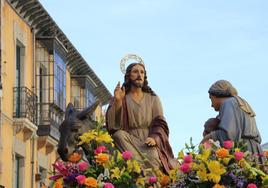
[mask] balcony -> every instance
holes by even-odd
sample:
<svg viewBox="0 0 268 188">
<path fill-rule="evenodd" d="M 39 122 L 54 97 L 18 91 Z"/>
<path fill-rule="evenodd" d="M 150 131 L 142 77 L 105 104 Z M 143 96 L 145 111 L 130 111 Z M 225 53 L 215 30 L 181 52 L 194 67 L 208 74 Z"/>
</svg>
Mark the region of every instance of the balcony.
<svg viewBox="0 0 268 188">
<path fill-rule="evenodd" d="M 37 122 L 37 110 L 36 106 L 37 102 L 37 97 L 31 90 L 26 87 L 14 87 L 13 90 L 14 97 L 13 118 L 26 118 L 36 125 Z"/>
<path fill-rule="evenodd" d="M 31 137 L 33 133 L 37 130 L 37 97 L 31 90 L 24 86 L 25 87 L 14 87 L 13 90 L 13 96 L 14 94 L 13 101 L 14 99 L 13 106 L 14 104 L 13 109 L 14 127 L 17 133 L 21 131 L 23 131 L 24 135 L 24 139 L 26 140 L 30 137 Z"/>
<path fill-rule="evenodd" d="M 58 141 L 60 136 L 59 131 L 59 127 L 61 123 L 64 119 L 64 113 L 62 110 L 52 103 L 42 103 L 38 104 L 38 126 L 37 135 L 40 136 L 49 136 L 53 138 Z"/>
</svg>

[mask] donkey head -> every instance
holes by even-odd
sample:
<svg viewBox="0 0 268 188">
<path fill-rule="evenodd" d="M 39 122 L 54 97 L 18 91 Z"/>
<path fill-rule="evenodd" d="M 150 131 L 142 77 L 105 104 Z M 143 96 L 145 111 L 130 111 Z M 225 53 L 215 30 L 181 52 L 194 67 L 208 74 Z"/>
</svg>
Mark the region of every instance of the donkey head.
<svg viewBox="0 0 268 188">
<path fill-rule="evenodd" d="M 81 111 L 77 111 L 74 107 L 72 103 L 69 103 L 66 110 L 65 114 L 65 118 L 64 120 L 59 127 L 60 137 L 57 150 L 62 160 L 67 161 L 69 156 L 78 148 L 77 144 L 79 140 L 79 136 L 88 130 L 94 128 L 94 121 L 91 120 L 90 116 L 95 110 L 99 104 L 99 101 L 96 101 L 94 104 L 88 107 Z"/>
</svg>

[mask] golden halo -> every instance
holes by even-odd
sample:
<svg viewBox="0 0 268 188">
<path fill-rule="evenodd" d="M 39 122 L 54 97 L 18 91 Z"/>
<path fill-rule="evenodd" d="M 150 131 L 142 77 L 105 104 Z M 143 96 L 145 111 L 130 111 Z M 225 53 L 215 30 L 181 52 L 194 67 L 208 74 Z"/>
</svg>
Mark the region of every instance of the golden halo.
<svg viewBox="0 0 268 188">
<path fill-rule="evenodd" d="M 125 66 L 127 62 L 132 61 L 131 63 L 140 63 L 144 65 L 144 63 L 141 57 L 135 54 L 128 54 L 124 56 L 120 61 L 120 68 L 122 73 L 125 74 L 126 72 L 126 66 Z"/>
</svg>

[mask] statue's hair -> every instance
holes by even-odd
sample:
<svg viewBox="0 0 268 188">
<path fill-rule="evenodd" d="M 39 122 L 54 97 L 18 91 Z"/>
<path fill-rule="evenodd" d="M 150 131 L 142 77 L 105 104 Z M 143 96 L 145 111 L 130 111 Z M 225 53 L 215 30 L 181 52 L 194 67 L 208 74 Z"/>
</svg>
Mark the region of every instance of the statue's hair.
<svg viewBox="0 0 268 188">
<path fill-rule="evenodd" d="M 125 76 L 124 77 L 124 82 L 122 86 L 123 87 L 125 87 L 126 94 L 130 91 L 131 87 L 131 85 L 130 74 L 132 69 L 135 65 L 139 65 L 143 67 L 145 72 L 144 73 L 144 83 L 142 89 L 143 92 L 149 93 L 154 96 L 156 96 L 155 92 L 154 92 L 148 84 L 147 76 L 146 72 L 145 67 L 143 64 L 139 63 L 133 63 L 131 64 L 127 67 Z"/>
</svg>

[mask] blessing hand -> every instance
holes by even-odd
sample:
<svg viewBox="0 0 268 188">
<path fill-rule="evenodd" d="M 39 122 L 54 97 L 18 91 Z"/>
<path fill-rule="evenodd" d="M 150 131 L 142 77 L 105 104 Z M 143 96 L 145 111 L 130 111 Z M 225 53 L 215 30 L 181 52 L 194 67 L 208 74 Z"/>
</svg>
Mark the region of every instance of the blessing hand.
<svg viewBox="0 0 268 188">
<path fill-rule="evenodd" d="M 145 144 L 147 144 L 149 146 L 155 146 L 156 144 L 156 142 L 154 138 L 149 137 L 145 140 Z"/>
<path fill-rule="evenodd" d="M 123 97 L 124 99 L 125 94 L 125 90 L 124 86 L 121 90 L 120 82 L 117 83 L 119 84 L 117 84 L 115 89 L 114 92 L 114 96 L 116 101 L 122 101 Z"/>
</svg>

